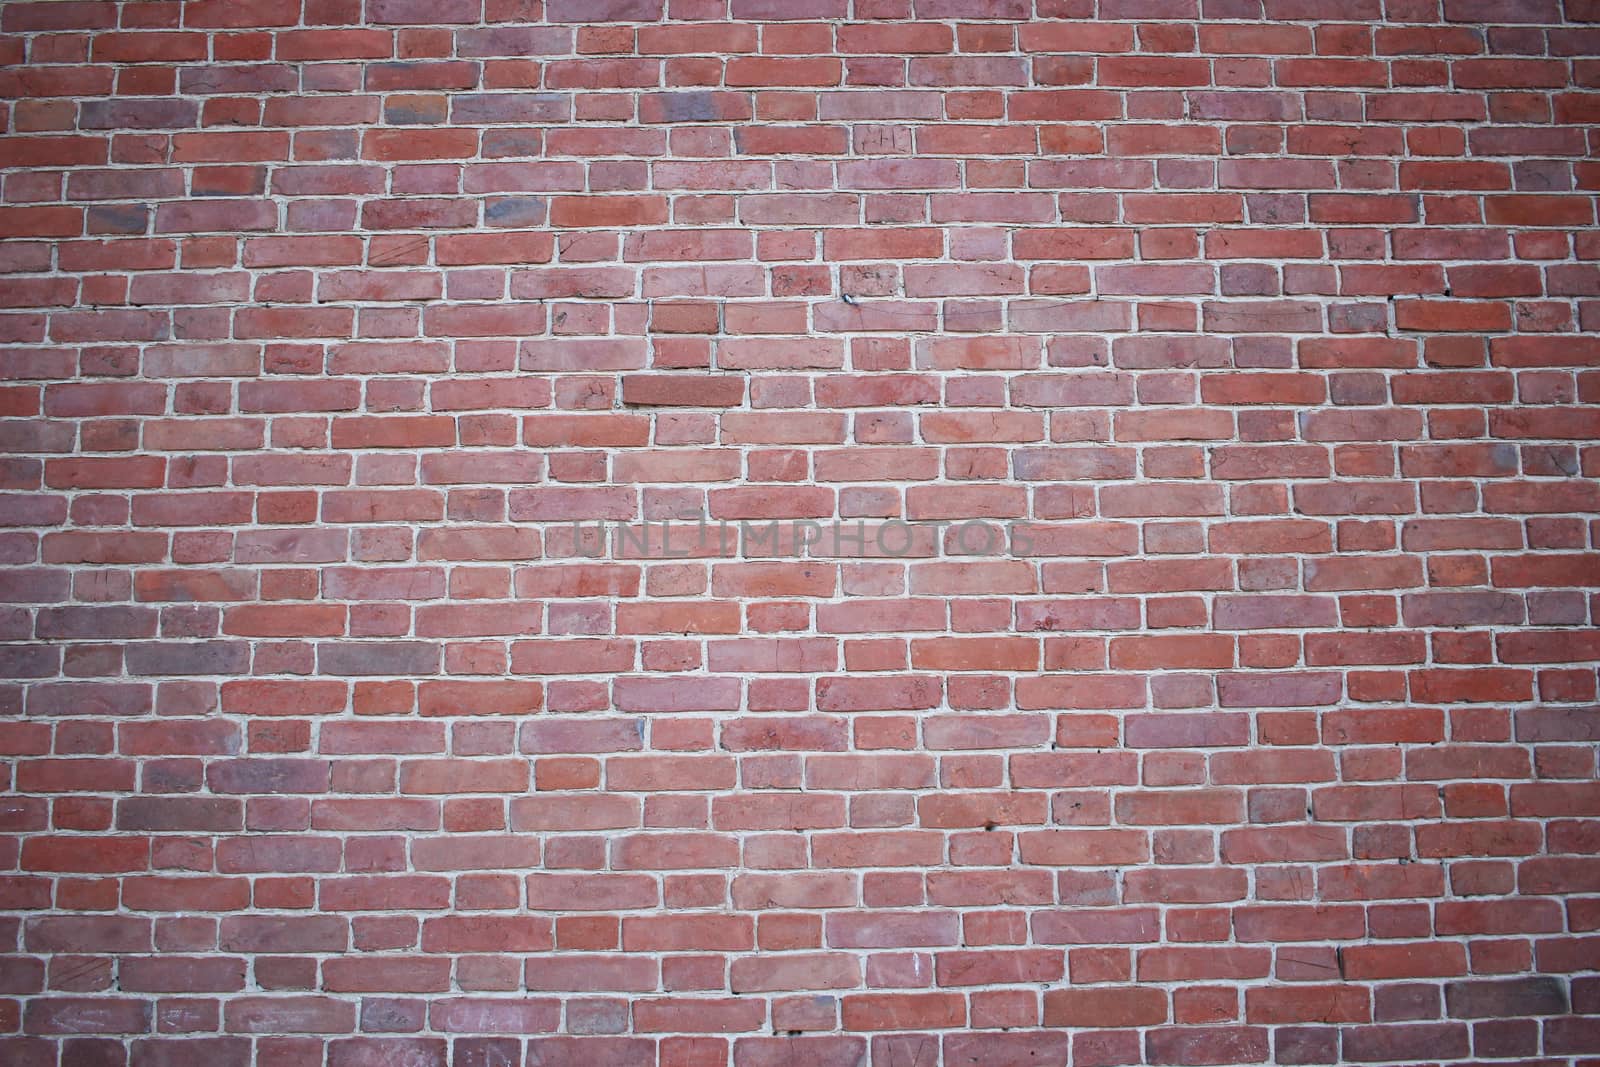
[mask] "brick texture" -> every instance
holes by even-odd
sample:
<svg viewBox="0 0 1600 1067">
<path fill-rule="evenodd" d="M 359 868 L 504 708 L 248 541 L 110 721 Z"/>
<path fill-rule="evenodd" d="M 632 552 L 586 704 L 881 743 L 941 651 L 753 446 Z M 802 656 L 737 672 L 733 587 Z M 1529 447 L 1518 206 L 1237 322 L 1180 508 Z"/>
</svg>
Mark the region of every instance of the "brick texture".
<svg viewBox="0 0 1600 1067">
<path fill-rule="evenodd" d="M 778 1067 L 1593 1062 L 1600 1053 L 1600 591 L 1600 6 L 1585 0 L 33 0 L 0 4 L 0 1057 L 9 1067 Z"/>
</svg>

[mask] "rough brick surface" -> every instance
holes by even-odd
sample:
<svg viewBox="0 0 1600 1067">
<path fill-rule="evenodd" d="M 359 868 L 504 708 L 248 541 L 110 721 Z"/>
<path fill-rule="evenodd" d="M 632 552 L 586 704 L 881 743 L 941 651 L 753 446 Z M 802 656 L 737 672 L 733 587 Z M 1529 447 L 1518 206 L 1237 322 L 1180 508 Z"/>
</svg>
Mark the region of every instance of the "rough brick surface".
<svg viewBox="0 0 1600 1067">
<path fill-rule="evenodd" d="M 612 1067 L 1484 1062 L 1591 1063 L 1600 1051 L 1600 790 L 1596 790 L 1600 465 L 1600 7 L 1587 0 L 41 0 L 0 7 L 0 950 L 0 1061 L 11 1067 Z"/>
</svg>

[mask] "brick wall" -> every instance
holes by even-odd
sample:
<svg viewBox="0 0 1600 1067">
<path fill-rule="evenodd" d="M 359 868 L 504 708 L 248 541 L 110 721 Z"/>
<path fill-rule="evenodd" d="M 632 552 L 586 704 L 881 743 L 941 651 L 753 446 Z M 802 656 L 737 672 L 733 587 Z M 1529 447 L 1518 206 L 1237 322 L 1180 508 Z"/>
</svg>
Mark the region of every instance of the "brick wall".
<svg viewBox="0 0 1600 1067">
<path fill-rule="evenodd" d="M 1587 0 L 506 0 L 70 0 L 0 8 L 0 676 L 0 1061 L 13 1067 L 324 1067 L 1050 1065 L 1503 1061 L 1571 1064 L 1600 1053 L 1599 629 L 1600 175 L 1600 7 Z"/>
</svg>

